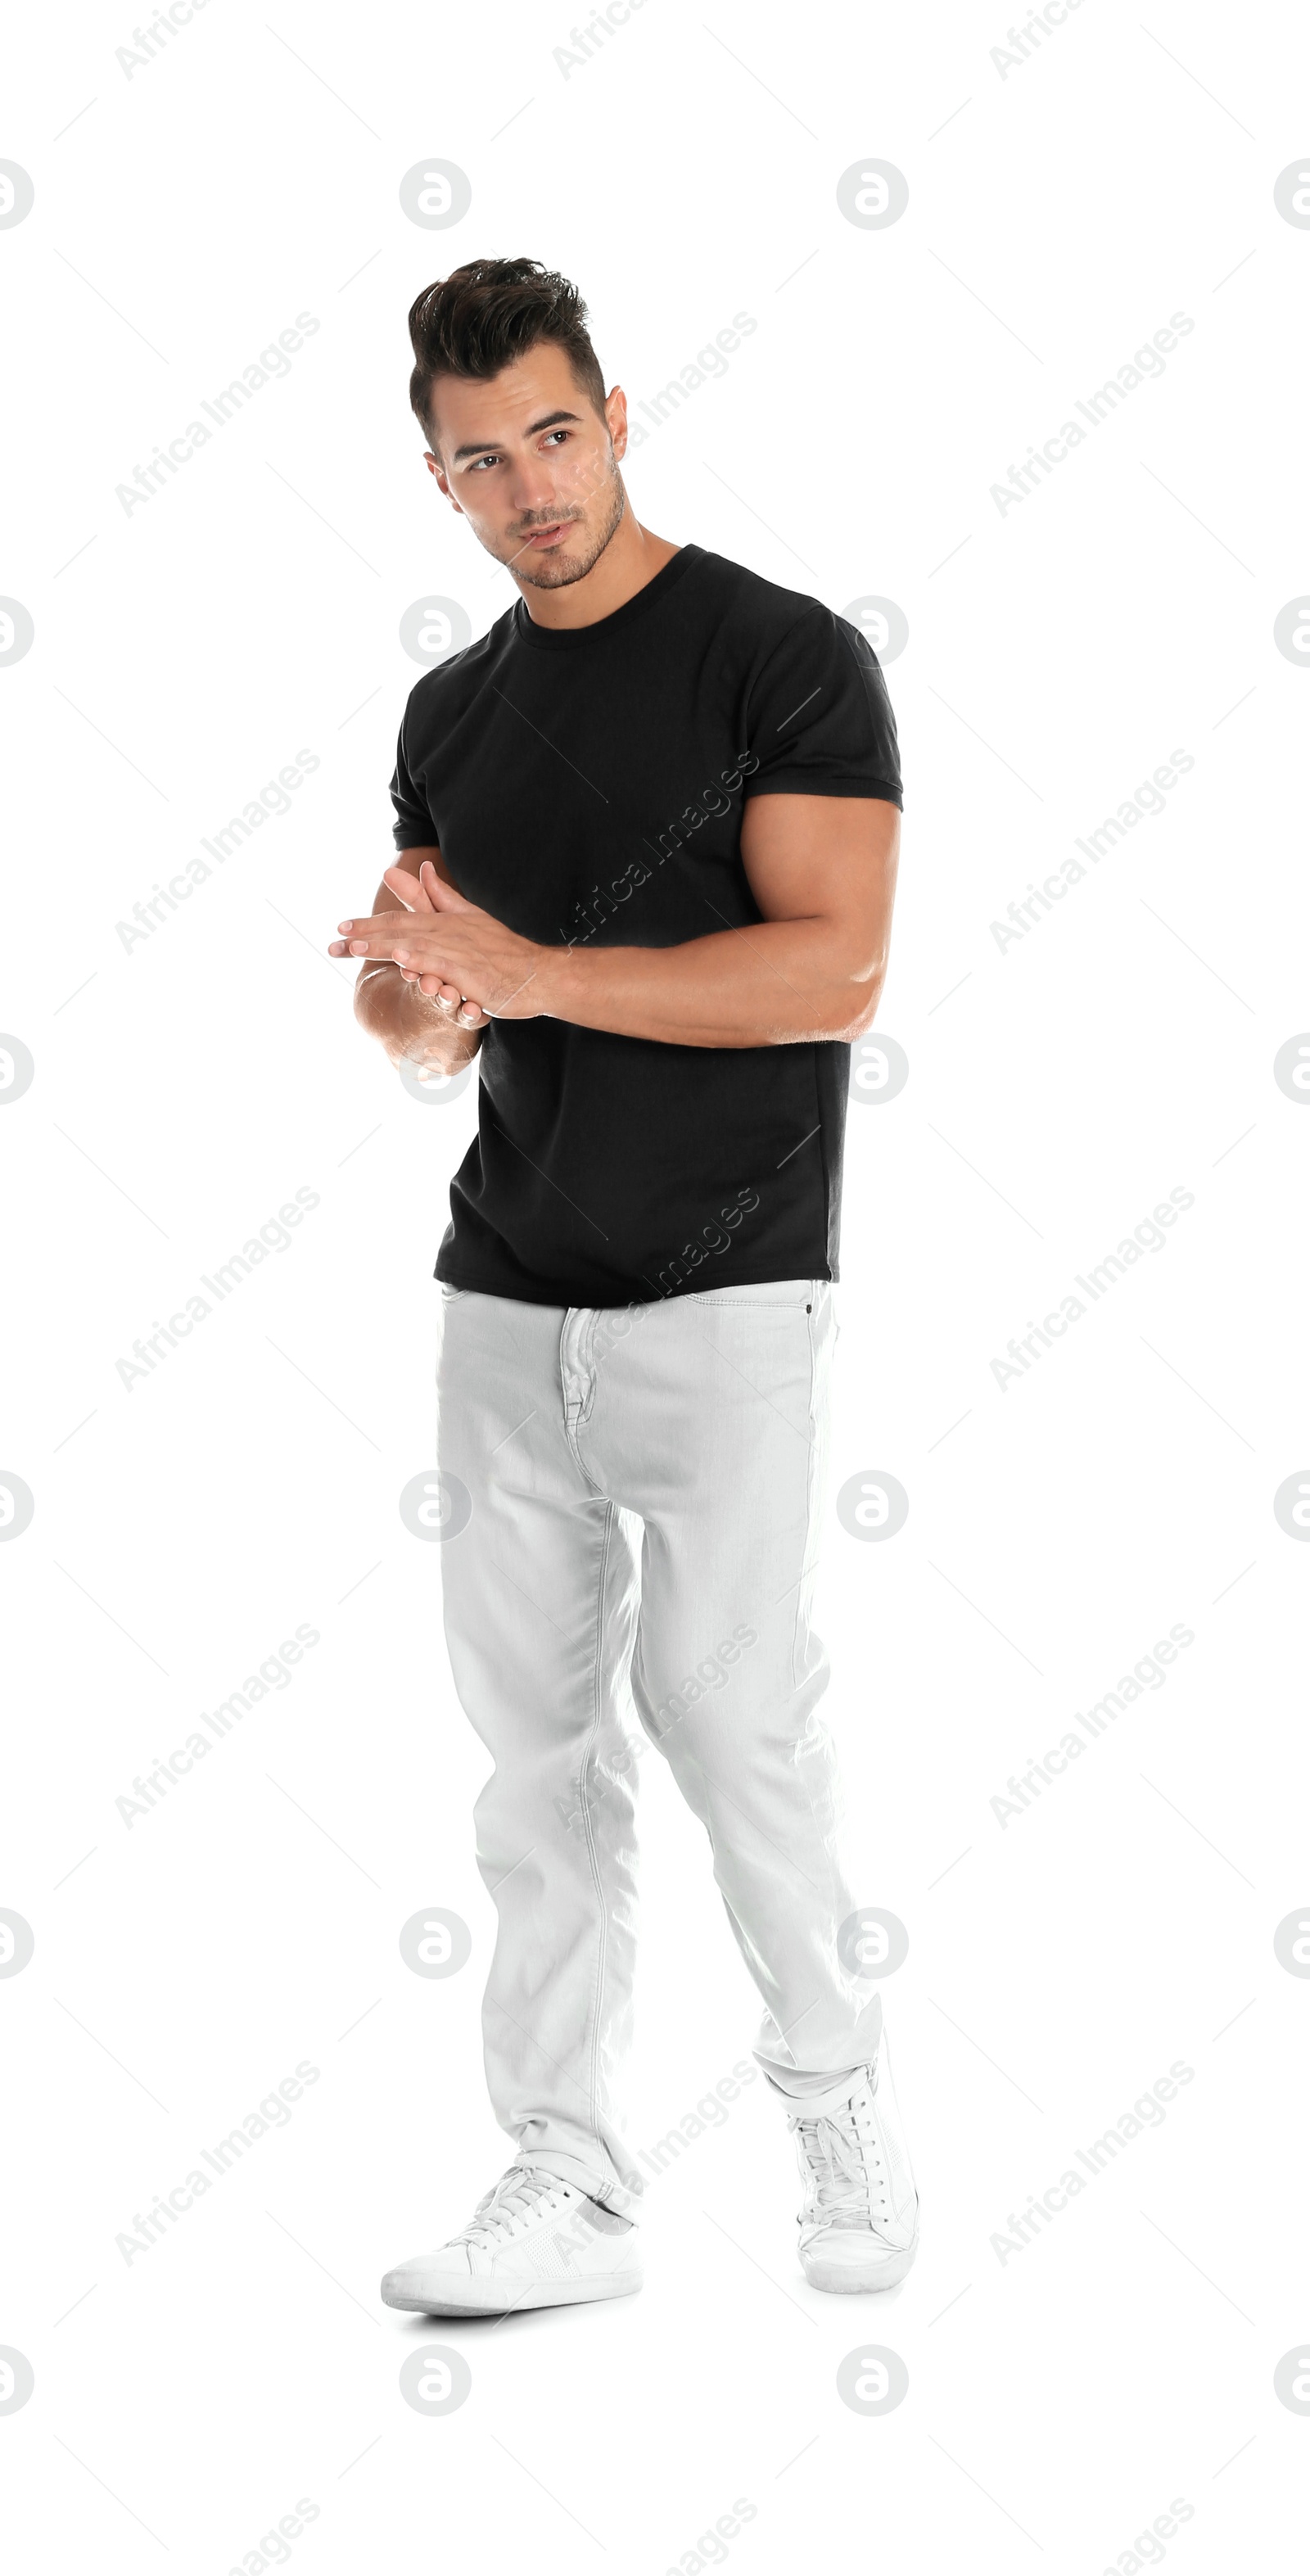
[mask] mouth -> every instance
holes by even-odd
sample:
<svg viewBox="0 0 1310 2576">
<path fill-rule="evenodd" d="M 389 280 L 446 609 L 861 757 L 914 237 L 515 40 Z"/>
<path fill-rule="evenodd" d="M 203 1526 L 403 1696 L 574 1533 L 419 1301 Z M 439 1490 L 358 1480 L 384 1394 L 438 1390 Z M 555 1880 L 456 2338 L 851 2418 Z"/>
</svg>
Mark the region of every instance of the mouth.
<svg viewBox="0 0 1310 2576">
<path fill-rule="evenodd" d="M 570 522 L 565 521 L 529 531 L 524 542 L 528 545 L 539 549 L 550 547 L 556 544 L 567 534 Z"/>
</svg>

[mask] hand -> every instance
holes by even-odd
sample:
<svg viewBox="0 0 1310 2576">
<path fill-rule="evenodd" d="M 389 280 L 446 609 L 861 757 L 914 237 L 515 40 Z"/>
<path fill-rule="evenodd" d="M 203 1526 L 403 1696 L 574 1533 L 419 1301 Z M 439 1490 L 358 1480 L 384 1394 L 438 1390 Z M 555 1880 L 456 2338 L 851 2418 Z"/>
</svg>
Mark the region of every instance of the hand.
<svg viewBox="0 0 1310 2576">
<path fill-rule="evenodd" d="M 338 924 L 343 937 L 330 944 L 329 954 L 391 959 L 406 978 L 450 1008 L 446 997 L 463 998 L 458 1016 L 462 1026 L 480 1026 L 490 1017 L 531 1018 L 547 1009 L 542 971 L 553 952 L 514 933 L 487 912 L 467 902 L 424 861 L 417 886 L 411 873 L 398 868 L 384 872 L 384 881 L 405 907 L 405 914 L 389 913 Z M 478 1014 L 476 1021 L 463 1016 L 471 1005 Z"/>
<path fill-rule="evenodd" d="M 447 1019 L 468 1030 L 485 1029 L 493 1010 L 484 1010 L 484 996 L 504 991 L 498 1015 L 515 1020 L 534 1018 L 541 1005 L 525 997 L 515 1011 L 515 979 L 530 979 L 538 950 L 532 940 L 523 940 L 447 885 L 426 857 L 416 877 L 410 868 L 385 868 L 382 882 L 398 897 L 405 912 L 380 912 L 357 922 L 339 922 L 346 936 L 329 944 L 329 956 L 389 958 L 404 979 L 437 1003 Z M 484 927 L 484 941 L 470 943 L 475 924 Z M 450 921 L 450 914 L 464 914 L 460 923 Z"/>
<path fill-rule="evenodd" d="M 403 980 L 429 999 L 435 999 L 443 1014 L 463 1028 L 478 1032 L 488 1024 L 488 1016 L 476 1002 L 470 1002 L 455 988 L 434 975 L 422 976 L 412 965 L 398 968 Z M 434 916 L 435 906 L 428 893 L 425 877 L 437 888 L 443 883 L 427 860 L 421 863 L 418 879 L 398 866 L 384 873 L 384 881 L 397 892 L 408 910 Z"/>
</svg>

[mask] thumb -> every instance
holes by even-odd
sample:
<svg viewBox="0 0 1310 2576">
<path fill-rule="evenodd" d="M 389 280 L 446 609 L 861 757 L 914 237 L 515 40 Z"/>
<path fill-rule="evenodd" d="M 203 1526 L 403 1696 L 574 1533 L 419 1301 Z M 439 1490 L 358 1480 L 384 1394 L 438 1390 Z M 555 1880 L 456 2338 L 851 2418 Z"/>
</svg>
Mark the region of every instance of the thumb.
<svg viewBox="0 0 1310 2576">
<path fill-rule="evenodd" d="M 427 914 L 432 909 L 421 881 L 421 875 L 416 877 L 414 872 L 397 865 L 383 871 L 383 881 L 398 898 L 407 911 Z"/>
<path fill-rule="evenodd" d="M 431 862 L 424 860 L 420 870 L 420 882 L 435 911 L 471 911 L 478 908 L 471 904 L 453 887 L 440 878 Z"/>
</svg>

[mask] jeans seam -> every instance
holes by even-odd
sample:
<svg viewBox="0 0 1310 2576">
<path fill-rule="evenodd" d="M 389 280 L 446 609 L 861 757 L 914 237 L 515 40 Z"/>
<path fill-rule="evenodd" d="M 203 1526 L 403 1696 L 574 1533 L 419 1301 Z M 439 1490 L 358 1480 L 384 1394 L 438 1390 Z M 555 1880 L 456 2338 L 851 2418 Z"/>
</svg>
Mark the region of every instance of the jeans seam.
<svg viewBox="0 0 1310 2576">
<path fill-rule="evenodd" d="M 590 1493 L 599 1499 L 603 1490 L 592 1475 L 581 1455 L 577 1442 L 577 1432 L 582 1423 L 589 1420 L 595 1389 L 594 1370 L 584 1403 L 580 1403 L 576 1415 L 572 1413 L 565 1372 L 565 1347 L 568 1336 L 568 1311 L 566 1311 L 561 1328 L 558 1358 L 563 1416 L 562 1424 L 566 1445 Z"/>
<path fill-rule="evenodd" d="M 756 1312 L 765 1311 L 798 1312 L 805 1310 L 805 1300 L 759 1300 L 722 1296 L 715 1293 L 689 1294 L 684 1302 L 724 1308 L 731 1306 Z"/>
<path fill-rule="evenodd" d="M 612 1502 L 607 1507 L 601 1543 L 595 1617 L 595 1653 L 593 1663 L 593 1721 L 584 1749 L 579 1781 L 579 1795 L 596 1898 L 600 1934 L 595 1985 L 587 2094 L 591 2128 L 604 2164 L 609 2162 L 599 2136 L 598 2071 L 606 1969 L 608 1960 L 608 1918 L 586 1786 L 589 1756 L 601 1730 L 605 1592 L 616 1509 Z M 606 2180 L 603 2173 L 598 2179 L 602 2189 Z"/>
<path fill-rule="evenodd" d="M 806 1504 L 801 1573 L 797 1586 L 791 1657 L 793 1690 L 799 1687 L 798 1651 L 807 1562 L 817 1519 L 816 1364 L 813 1315 L 807 1307 L 807 1340 L 810 1364 L 809 1394 L 807 1408 Z"/>
<path fill-rule="evenodd" d="M 832 1284 L 822 1280 L 806 1280 L 801 1282 L 810 1292 L 809 1299 L 754 1297 L 731 1290 L 715 1290 L 700 1292 L 687 1291 L 683 1302 L 712 1305 L 717 1307 L 738 1306 L 755 1310 L 774 1308 L 783 1311 L 809 1311 L 816 1290 Z M 766 1287 L 775 1283 L 760 1283 Z"/>
</svg>

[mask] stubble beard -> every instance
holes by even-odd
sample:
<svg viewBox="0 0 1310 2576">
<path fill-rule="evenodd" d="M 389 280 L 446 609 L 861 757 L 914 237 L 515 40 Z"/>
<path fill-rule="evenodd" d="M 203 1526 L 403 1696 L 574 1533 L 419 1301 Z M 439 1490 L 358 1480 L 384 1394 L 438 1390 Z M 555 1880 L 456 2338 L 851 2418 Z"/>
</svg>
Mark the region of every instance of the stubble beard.
<svg viewBox="0 0 1310 2576">
<path fill-rule="evenodd" d="M 566 587 L 585 577 L 592 570 L 618 529 L 627 504 L 621 476 L 615 467 L 610 478 L 610 489 L 601 530 L 587 539 L 582 557 L 570 554 L 562 561 L 559 553 L 539 557 L 526 546 L 517 548 L 508 560 L 516 578 L 524 585 L 546 589 Z"/>
</svg>

